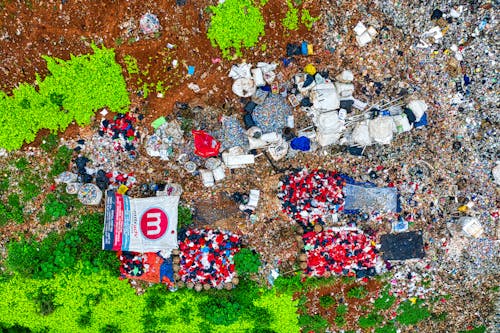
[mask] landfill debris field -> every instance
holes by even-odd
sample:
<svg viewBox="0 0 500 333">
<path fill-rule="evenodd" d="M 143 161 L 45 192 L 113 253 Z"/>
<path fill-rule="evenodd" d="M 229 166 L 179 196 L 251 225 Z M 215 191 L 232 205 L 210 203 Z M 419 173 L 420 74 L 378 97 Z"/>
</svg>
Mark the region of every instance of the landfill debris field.
<svg viewBox="0 0 500 333">
<path fill-rule="evenodd" d="M 415 332 L 500 332 L 500 161 L 497 35 L 497 1 L 299 0 L 54 1 L 0 0 L 0 327 L 2 332 Z"/>
</svg>

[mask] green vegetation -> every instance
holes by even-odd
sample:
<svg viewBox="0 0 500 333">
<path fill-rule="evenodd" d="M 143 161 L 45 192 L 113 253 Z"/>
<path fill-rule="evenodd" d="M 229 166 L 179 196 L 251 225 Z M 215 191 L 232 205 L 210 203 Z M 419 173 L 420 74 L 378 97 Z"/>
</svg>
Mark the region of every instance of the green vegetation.
<svg viewBox="0 0 500 333">
<path fill-rule="evenodd" d="M 374 308 L 377 310 L 386 310 L 390 308 L 394 303 L 396 299 L 396 297 L 392 295 L 389 294 L 390 290 L 389 286 L 387 286 L 387 287 L 383 289 L 378 298 L 375 300 L 374 304 Z"/>
<path fill-rule="evenodd" d="M 366 316 L 362 316 L 358 319 L 358 323 L 361 328 L 368 328 L 377 326 L 383 323 L 384 318 L 380 315 L 376 313 L 372 312 L 374 313 L 371 313 Z"/>
<path fill-rule="evenodd" d="M 10 151 L 18 149 L 25 143 L 33 142 L 39 129 L 45 128 L 54 131 L 64 130 L 73 120 L 79 125 L 89 124 L 91 117 L 97 109 L 107 106 L 112 112 L 126 112 L 126 108 L 130 103 L 121 71 L 121 67 L 115 62 L 115 52 L 111 49 L 99 48 L 92 44 L 93 55 L 72 56 L 68 61 L 44 56 L 50 74 L 43 81 L 38 74 L 36 81 L 37 90 L 34 85 L 24 83 L 12 91 L 12 96 L 8 96 L 5 92 L 0 91 L 0 109 L 4 110 L 0 114 L 0 146 Z"/>
<path fill-rule="evenodd" d="M 302 328 L 304 332 L 308 332 L 312 331 L 317 333 L 321 332 L 325 332 L 326 328 L 328 328 L 329 324 L 327 320 L 321 316 L 319 315 L 309 316 L 311 315 L 301 315 L 299 318 L 299 324 L 301 328 Z"/>
<path fill-rule="evenodd" d="M 178 231 L 182 228 L 187 227 L 193 223 L 193 218 L 191 209 L 187 206 L 179 205 L 178 208 Z"/>
<path fill-rule="evenodd" d="M 44 206 L 44 211 L 39 215 L 40 223 L 44 224 L 58 219 L 61 217 L 69 215 L 70 213 L 78 211 L 82 206 L 82 205 L 76 196 L 65 193 L 65 192 L 62 188 L 58 188 L 55 192 L 48 194 L 45 199 Z"/>
<path fill-rule="evenodd" d="M 241 48 L 251 48 L 258 43 L 259 37 L 263 36 L 265 23 L 259 8 L 254 6 L 252 1 L 248 0 L 228 0 L 216 6 L 210 6 L 209 8 L 212 13 L 210 25 L 208 29 L 207 36 L 213 47 L 219 47 L 222 52 L 222 56 L 227 59 L 233 58 L 232 52 L 234 51 L 234 55 L 238 57 L 242 55 Z"/>
<path fill-rule="evenodd" d="M 305 9 L 302 9 L 301 14 L 301 23 L 305 25 L 309 31 L 311 29 L 314 23 L 320 19 L 320 16 L 316 17 L 312 17 L 310 14 L 309 10 Z"/>
<path fill-rule="evenodd" d="M 332 306 L 335 302 L 335 299 L 330 295 L 324 295 L 319 298 L 319 302 L 320 306 L 324 308 L 328 308 Z"/>
<path fill-rule="evenodd" d="M 299 25 L 298 8 L 294 7 L 294 5 L 291 0 L 287 1 L 288 10 L 286 14 L 285 18 L 282 19 L 282 23 L 285 28 L 289 30 L 297 30 Z"/>
<path fill-rule="evenodd" d="M 345 315 L 347 313 L 348 307 L 346 304 L 339 304 L 336 310 L 336 314 L 339 315 Z"/>
<path fill-rule="evenodd" d="M 395 320 L 404 325 L 412 325 L 417 323 L 426 319 L 431 315 L 429 311 L 426 306 L 421 305 L 422 301 L 418 300 L 414 305 L 409 301 L 402 302 L 397 309 L 398 315 Z"/>
<path fill-rule="evenodd" d="M 353 298 L 362 299 L 366 297 L 368 293 L 368 291 L 362 286 L 357 286 L 350 289 L 347 294 L 348 297 Z"/>
<path fill-rule="evenodd" d="M 260 257 L 256 252 L 251 250 L 247 248 L 242 248 L 234 257 L 235 268 L 238 273 L 243 276 L 246 276 L 253 273 L 257 273 L 259 268 L 261 264 Z"/>
<path fill-rule="evenodd" d="M 55 149 L 58 145 L 58 137 L 56 134 L 52 133 L 48 134 L 43 140 L 41 145 L 40 146 L 45 152 L 49 153 L 55 150 Z"/>
<path fill-rule="evenodd" d="M 23 223 L 23 207 L 20 202 L 19 196 L 16 194 L 10 194 L 7 199 L 7 203 L 0 202 L 0 226 L 4 225 L 10 221 L 13 221 L 17 223 Z"/>
<path fill-rule="evenodd" d="M 101 269 L 116 273 L 118 269 L 118 263 L 115 253 L 101 250 L 102 232 L 102 214 L 83 215 L 80 225 L 62 235 L 53 232 L 40 242 L 30 239 L 24 239 L 9 242 L 7 246 L 8 253 L 7 262 L 7 268 L 12 272 L 20 274 L 27 277 L 31 277 L 39 279 L 48 279 L 53 278 L 55 274 L 69 268 L 73 268 L 80 262 L 83 272 L 93 272 Z"/>
<path fill-rule="evenodd" d="M 397 330 L 393 322 L 390 322 L 385 325 L 380 327 L 376 327 L 375 329 L 375 333 L 396 333 L 397 331 Z"/>
</svg>

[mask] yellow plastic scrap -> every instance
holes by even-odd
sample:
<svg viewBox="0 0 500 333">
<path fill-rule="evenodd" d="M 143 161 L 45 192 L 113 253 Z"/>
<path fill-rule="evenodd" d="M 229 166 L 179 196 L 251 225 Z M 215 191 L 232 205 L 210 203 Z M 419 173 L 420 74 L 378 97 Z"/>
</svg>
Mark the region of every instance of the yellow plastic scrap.
<svg viewBox="0 0 500 333">
<path fill-rule="evenodd" d="M 466 213 L 469 209 L 470 208 L 466 205 L 463 205 L 459 207 L 458 210 L 459 212 Z"/>
<path fill-rule="evenodd" d="M 304 71 L 308 74 L 313 76 L 315 75 L 317 71 L 314 65 L 313 64 L 309 64 L 304 67 Z"/>
<path fill-rule="evenodd" d="M 416 304 L 417 298 L 416 297 L 412 297 L 410 299 L 409 297 L 409 301 L 413 304 Z"/>
<path fill-rule="evenodd" d="M 120 185 L 117 191 L 118 194 L 122 194 L 122 195 L 126 193 L 128 191 L 128 187 L 127 186 L 122 184 L 123 185 Z"/>
<path fill-rule="evenodd" d="M 309 44 L 307 46 L 307 53 L 308 55 L 312 55 L 314 54 L 313 51 L 313 45 Z"/>
</svg>

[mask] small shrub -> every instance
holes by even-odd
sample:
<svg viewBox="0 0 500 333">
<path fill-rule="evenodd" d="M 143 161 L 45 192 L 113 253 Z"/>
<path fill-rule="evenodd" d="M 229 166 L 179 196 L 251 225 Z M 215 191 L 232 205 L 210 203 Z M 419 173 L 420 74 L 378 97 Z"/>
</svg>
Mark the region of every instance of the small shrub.
<svg viewBox="0 0 500 333">
<path fill-rule="evenodd" d="M 348 297 L 353 298 L 362 299 L 366 297 L 368 293 L 366 289 L 362 286 L 357 286 L 350 289 L 347 294 Z"/>
<path fill-rule="evenodd" d="M 320 306 L 324 308 L 328 308 L 332 306 L 335 302 L 335 300 L 332 296 L 328 295 L 324 295 L 319 298 L 319 302 Z"/>
<path fill-rule="evenodd" d="M 336 313 L 337 315 L 341 315 L 341 316 L 346 314 L 348 310 L 348 306 L 345 304 L 340 304 L 337 306 Z"/>
<path fill-rule="evenodd" d="M 241 48 L 249 48 L 257 44 L 259 37 L 263 36 L 265 23 L 259 8 L 254 6 L 252 1 L 248 0 L 227 0 L 216 6 L 210 6 L 209 8 L 212 13 L 211 21 L 208 30 L 207 35 L 213 47 L 219 47 L 222 52 L 222 56 L 228 60 L 232 57 L 231 53 L 233 49 L 236 56 L 242 56 Z"/>
<path fill-rule="evenodd" d="M 335 324 L 339 327 L 343 327 L 346 323 L 346 320 L 344 316 L 337 315 L 334 320 Z"/>
<path fill-rule="evenodd" d="M 388 287 L 386 287 L 381 293 L 374 303 L 374 308 L 377 310 L 385 310 L 390 308 L 394 303 L 396 299 L 395 295 L 390 295 L 389 292 L 390 292 Z"/>
<path fill-rule="evenodd" d="M 187 206 L 179 205 L 178 208 L 178 231 L 182 228 L 187 227 L 193 223 L 193 218 L 191 209 Z"/>
<path fill-rule="evenodd" d="M 309 316 L 311 315 L 300 315 L 299 318 L 299 325 L 302 329 L 303 332 L 308 332 L 312 331 L 317 333 L 321 332 L 325 332 L 326 328 L 330 325 L 326 319 L 319 315 Z"/>
<path fill-rule="evenodd" d="M 287 0 L 288 10 L 285 17 L 285 18 L 282 19 L 282 24 L 286 29 L 291 30 L 297 30 L 299 21 L 298 14 L 298 8 L 295 8 L 291 0 Z"/>
<path fill-rule="evenodd" d="M 413 305 L 410 301 L 405 301 L 400 304 L 397 310 L 398 314 L 396 320 L 400 323 L 404 325 L 412 325 L 424 320 L 430 317 L 430 313 L 426 307 L 422 306 L 420 301 Z"/>
<path fill-rule="evenodd" d="M 199 310 L 202 314 L 205 320 L 212 324 L 219 325 L 223 325 L 227 326 L 237 321 L 241 314 L 241 308 L 238 303 L 234 303 L 224 297 L 211 297 L 206 301 L 199 304 Z"/>
<path fill-rule="evenodd" d="M 274 288 L 276 289 L 278 293 L 294 293 L 299 291 L 302 290 L 303 286 L 301 280 L 301 278 L 299 274 L 295 274 L 294 276 L 288 277 L 279 276 L 274 282 Z"/>
<path fill-rule="evenodd" d="M 310 14 L 309 10 L 305 9 L 302 9 L 301 14 L 301 23 L 305 25 L 308 30 L 310 30 L 315 22 L 319 20 L 320 18 L 320 16 L 316 17 L 312 17 Z"/>
<path fill-rule="evenodd" d="M 16 167 L 19 171 L 26 171 L 28 164 L 29 166 L 29 162 L 26 158 L 22 157 L 14 162 L 14 163 Z"/>
<path fill-rule="evenodd" d="M 55 295 L 56 297 L 55 293 L 45 291 L 42 287 L 33 295 L 33 299 L 38 306 L 39 308 L 38 312 L 42 315 L 45 316 L 50 314 L 53 313 L 56 307 L 54 303 Z"/>
<path fill-rule="evenodd" d="M 65 171 L 67 171 L 73 154 L 73 150 L 72 150 L 65 146 L 61 146 L 57 151 L 52 165 L 49 174 L 49 176 L 53 177 L 58 175 Z"/>
<path fill-rule="evenodd" d="M 46 136 L 43 140 L 42 144 L 40 146 L 44 151 L 48 153 L 53 151 L 57 147 L 59 142 L 57 134 L 51 133 L 50 134 Z"/>
<path fill-rule="evenodd" d="M 366 329 L 367 328 L 374 327 L 379 325 L 383 322 L 384 318 L 380 315 L 376 313 L 371 313 L 366 316 L 359 317 L 358 322 L 359 326 Z"/>
<path fill-rule="evenodd" d="M 375 333 L 396 333 L 397 331 L 397 330 L 393 322 L 390 322 L 385 325 L 380 327 L 375 328 Z"/>
<path fill-rule="evenodd" d="M 245 276 L 253 273 L 257 273 L 259 268 L 261 264 L 260 257 L 256 252 L 247 248 L 242 248 L 239 252 L 235 254 L 234 258 L 235 268 L 240 275 Z"/>
</svg>

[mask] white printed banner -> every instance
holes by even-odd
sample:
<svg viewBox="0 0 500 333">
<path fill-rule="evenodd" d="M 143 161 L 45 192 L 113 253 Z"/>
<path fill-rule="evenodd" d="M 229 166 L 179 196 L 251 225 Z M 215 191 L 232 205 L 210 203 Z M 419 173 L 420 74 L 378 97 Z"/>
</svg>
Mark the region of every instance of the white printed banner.
<svg viewBox="0 0 500 333">
<path fill-rule="evenodd" d="M 177 240 L 177 229 L 179 196 L 163 196 L 147 198 L 141 198 L 133 199 L 128 196 L 109 191 L 106 197 L 105 218 L 103 236 L 103 249 L 117 251 L 154 252 L 162 250 L 170 250 L 178 247 Z"/>
</svg>

